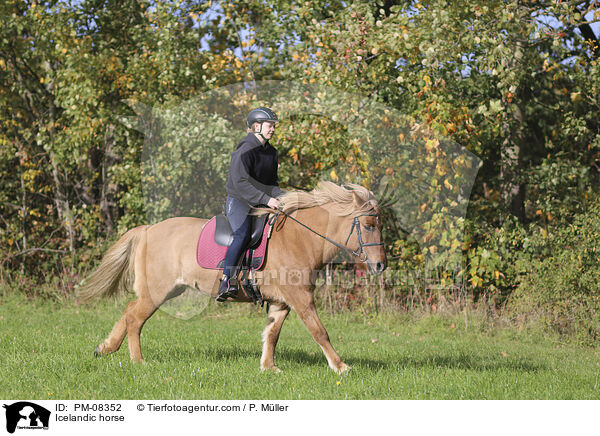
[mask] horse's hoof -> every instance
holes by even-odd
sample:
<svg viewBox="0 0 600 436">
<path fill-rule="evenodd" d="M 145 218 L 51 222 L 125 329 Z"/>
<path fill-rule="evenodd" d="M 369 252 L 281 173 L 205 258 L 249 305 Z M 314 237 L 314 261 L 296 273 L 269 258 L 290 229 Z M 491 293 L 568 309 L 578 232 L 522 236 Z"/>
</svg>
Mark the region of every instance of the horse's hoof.
<svg viewBox="0 0 600 436">
<path fill-rule="evenodd" d="M 97 346 L 94 351 L 94 355 L 95 357 L 99 357 L 103 354 L 100 351 L 100 346 Z"/>
<path fill-rule="evenodd" d="M 283 371 L 276 366 L 274 364 L 273 366 L 267 367 L 261 367 L 261 370 L 262 372 L 271 371 L 275 373 L 280 373 Z"/>
<path fill-rule="evenodd" d="M 350 371 L 350 367 L 344 363 L 342 363 L 338 369 L 335 371 L 339 374 L 344 374 Z"/>
</svg>

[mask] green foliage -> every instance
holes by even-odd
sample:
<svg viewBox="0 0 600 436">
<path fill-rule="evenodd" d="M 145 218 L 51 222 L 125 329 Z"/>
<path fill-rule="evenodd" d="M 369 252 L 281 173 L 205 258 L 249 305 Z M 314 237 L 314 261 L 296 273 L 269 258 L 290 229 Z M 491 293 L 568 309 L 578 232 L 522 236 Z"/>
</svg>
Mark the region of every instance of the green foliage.
<svg viewBox="0 0 600 436">
<path fill-rule="evenodd" d="M 280 151 L 280 176 L 283 187 L 310 189 L 322 176 L 338 182 L 359 181 L 386 199 L 384 239 L 390 255 L 390 267 L 399 270 L 453 265 L 444 280 L 458 273 L 474 297 L 490 296 L 501 307 L 518 288 L 519 301 L 535 287 L 559 288 L 558 270 L 570 278 L 576 270 L 562 270 L 556 266 L 576 253 L 559 244 L 557 238 L 590 213 L 587 205 L 597 202 L 600 153 L 600 43 L 583 12 L 589 2 L 456 0 L 411 2 L 250 0 L 236 2 L 127 0 L 43 1 L 10 0 L 0 4 L 0 270 L 3 281 L 25 282 L 30 289 L 55 277 L 59 295 L 67 295 L 108 241 L 132 226 L 178 214 L 210 215 L 220 209 L 229 154 L 243 129 L 239 115 L 253 101 L 232 94 L 231 104 L 216 109 L 203 131 L 194 131 L 199 118 L 193 100 L 230 85 L 278 78 L 336 92 L 309 96 L 346 112 L 346 118 L 308 111 L 284 118 L 274 142 Z M 164 113 L 160 144 L 167 144 L 153 155 L 157 166 L 148 169 L 146 136 L 121 120 L 135 115 L 136 104 Z M 576 295 L 592 295 L 593 276 L 586 269 L 571 288 L 573 296 L 565 305 L 580 313 Z M 448 142 L 464 146 L 484 162 L 479 171 L 448 150 Z M 357 116 L 366 101 L 374 115 L 370 124 Z M 471 192 L 462 189 L 476 173 L 478 178 Z M 566 312 L 549 318 L 560 325 Z M 334 100 L 333 93 L 361 105 Z M 300 97 L 287 107 L 298 110 Z"/>
<path fill-rule="evenodd" d="M 541 232 L 531 240 L 529 251 L 537 254 L 529 265 L 529 269 L 510 300 L 510 308 L 517 316 L 537 315 L 548 327 L 566 335 L 571 336 L 584 343 L 596 343 L 600 336 L 600 290 L 598 286 L 600 282 L 600 262 L 598 252 L 600 245 L 600 221 L 599 217 L 600 207 L 594 205 L 585 212 L 578 214 L 572 223 L 548 232 Z"/>
<path fill-rule="evenodd" d="M 501 226 L 496 228 L 488 225 L 484 228 L 469 222 L 468 230 L 471 235 L 484 235 L 483 239 L 476 242 L 470 239 L 468 244 L 472 246 L 467 249 L 467 279 L 475 296 L 490 298 L 495 304 L 500 305 L 504 304 L 521 280 L 523 275 L 529 271 L 532 256 L 530 239 L 532 232 L 528 230 L 514 218 L 505 221 Z"/>
<path fill-rule="evenodd" d="M 209 218 L 221 212 L 221 208 L 225 194 L 224 188 L 227 178 L 227 164 L 235 143 L 241 138 L 238 130 L 232 128 L 231 123 L 215 114 L 208 120 L 199 120 L 199 105 L 183 106 L 165 111 L 158 121 L 160 125 L 160 141 L 146 143 L 146 155 L 141 169 L 144 194 L 149 223 L 155 223 L 174 216 L 187 216 L 191 215 L 203 218 Z"/>
<path fill-rule="evenodd" d="M 595 181 L 590 166 L 585 166 L 576 160 L 565 158 L 561 152 L 556 155 L 545 159 L 539 165 L 531 169 L 527 176 L 528 185 L 531 192 L 529 196 L 530 200 L 525 203 L 530 211 L 528 215 L 535 216 L 540 223 L 550 223 L 556 220 L 563 223 L 569 223 L 576 214 L 583 212 L 585 204 L 596 195 L 594 188 Z"/>
</svg>

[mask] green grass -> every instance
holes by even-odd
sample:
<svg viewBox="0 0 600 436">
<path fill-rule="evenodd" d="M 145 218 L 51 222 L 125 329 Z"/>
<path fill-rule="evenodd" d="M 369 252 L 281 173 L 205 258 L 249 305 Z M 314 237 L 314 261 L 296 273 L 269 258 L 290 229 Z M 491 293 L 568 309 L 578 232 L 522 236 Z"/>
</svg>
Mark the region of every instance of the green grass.
<svg viewBox="0 0 600 436">
<path fill-rule="evenodd" d="M 0 396 L 4 399 L 418 399 L 600 399 L 600 348 L 585 348 L 567 344 L 530 329 L 490 329 L 488 323 L 475 319 L 449 319 L 434 315 L 414 321 L 407 315 L 362 318 L 358 313 L 322 317 L 334 346 L 352 370 L 342 377 L 330 370 L 320 349 L 295 314 L 291 314 L 283 328 L 276 354 L 276 363 L 283 373 L 260 372 L 261 333 L 266 321 L 264 311 L 248 306 L 209 307 L 203 314 L 186 321 L 178 320 L 159 310 L 147 323 L 142 333 L 142 348 L 146 364 L 130 364 L 126 340 L 117 354 L 94 359 L 93 350 L 105 337 L 121 314 L 125 304 L 103 302 L 93 307 L 79 307 L 72 303 L 61 305 L 40 301 L 29 302 L 21 297 L 13 296 L 0 300 Z"/>
</svg>

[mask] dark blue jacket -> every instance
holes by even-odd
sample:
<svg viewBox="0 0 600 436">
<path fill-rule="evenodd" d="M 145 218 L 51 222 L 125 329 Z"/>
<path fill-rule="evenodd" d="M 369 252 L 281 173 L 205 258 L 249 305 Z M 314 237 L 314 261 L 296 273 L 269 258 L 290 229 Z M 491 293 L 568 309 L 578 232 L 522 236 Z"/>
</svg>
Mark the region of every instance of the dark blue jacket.
<svg viewBox="0 0 600 436">
<path fill-rule="evenodd" d="M 231 156 L 231 160 L 226 187 L 228 196 L 244 201 L 250 205 L 255 206 L 261 204 L 266 205 L 271 198 L 280 196 L 283 192 L 278 185 L 278 152 L 268 141 L 263 145 L 253 133 L 250 133 L 242 139 Z"/>
</svg>

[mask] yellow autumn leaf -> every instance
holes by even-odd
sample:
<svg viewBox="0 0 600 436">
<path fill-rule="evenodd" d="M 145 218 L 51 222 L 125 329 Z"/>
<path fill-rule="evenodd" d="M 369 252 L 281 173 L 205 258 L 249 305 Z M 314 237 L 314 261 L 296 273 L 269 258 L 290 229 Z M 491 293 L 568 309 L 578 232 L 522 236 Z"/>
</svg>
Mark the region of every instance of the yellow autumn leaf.
<svg viewBox="0 0 600 436">
<path fill-rule="evenodd" d="M 426 141 L 425 146 L 426 150 L 429 152 L 433 151 L 437 146 L 439 143 L 439 141 L 430 139 Z"/>
<path fill-rule="evenodd" d="M 577 102 L 581 100 L 582 100 L 581 92 L 573 92 L 570 94 L 570 98 L 572 102 Z"/>
</svg>

